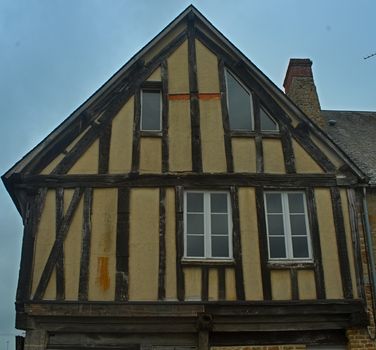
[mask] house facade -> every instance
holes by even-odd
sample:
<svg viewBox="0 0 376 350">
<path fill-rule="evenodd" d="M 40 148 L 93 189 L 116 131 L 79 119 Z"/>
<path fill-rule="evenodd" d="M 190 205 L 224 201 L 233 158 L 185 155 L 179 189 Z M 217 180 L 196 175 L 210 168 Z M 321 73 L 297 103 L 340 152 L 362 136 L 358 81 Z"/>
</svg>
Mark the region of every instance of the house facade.
<svg viewBox="0 0 376 350">
<path fill-rule="evenodd" d="M 215 349 L 226 347 L 278 347 L 282 349 L 328 347 L 357 348 L 374 346 L 367 332 L 373 313 L 369 284 L 366 230 L 362 215 L 364 192 L 368 179 L 362 170 L 316 123 L 313 113 L 302 111 L 191 5 L 136 55 L 99 90 L 38 145 L 3 176 L 3 180 L 23 219 L 25 225 L 16 309 L 16 327 L 26 330 L 25 349 L 32 349 Z M 291 85 L 296 83 L 291 73 Z"/>
</svg>

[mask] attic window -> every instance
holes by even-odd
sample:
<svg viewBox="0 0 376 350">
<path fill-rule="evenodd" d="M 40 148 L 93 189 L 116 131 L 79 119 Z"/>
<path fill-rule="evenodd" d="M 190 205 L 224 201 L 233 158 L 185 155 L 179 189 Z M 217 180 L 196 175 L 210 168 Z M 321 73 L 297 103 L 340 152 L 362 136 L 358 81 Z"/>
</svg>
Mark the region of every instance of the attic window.
<svg viewBox="0 0 376 350">
<path fill-rule="evenodd" d="M 154 131 L 158 132 L 161 131 L 161 90 L 153 90 L 143 89 L 141 96 L 141 131 Z"/>
<path fill-rule="evenodd" d="M 228 111 L 229 117 L 230 129 L 233 130 L 246 131 L 250 131 L 254 129 L 253 115 L 253 111 L 252 94 L 233 74 L 226 70 L 226 86 Z"/>
<path fill-rule="evenodd" d="M 267 111 L 262 107 L 260 107 L 260 125 L 261 131 L 270 132 L 278 131 L 279 129 L 277 122 L 273 119 Z"/>
</svg>

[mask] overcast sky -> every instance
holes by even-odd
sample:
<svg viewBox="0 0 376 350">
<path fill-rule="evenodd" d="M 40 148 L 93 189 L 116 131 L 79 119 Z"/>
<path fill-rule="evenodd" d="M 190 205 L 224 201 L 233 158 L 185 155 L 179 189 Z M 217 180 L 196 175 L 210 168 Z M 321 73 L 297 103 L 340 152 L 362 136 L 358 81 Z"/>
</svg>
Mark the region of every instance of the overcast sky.
<svg viewBox="0 0 376 350">
<path fill-rule="evenodd" d="M 0 171 L 1 175 L 49 133 L 96 90 L 130 58 L 191 3 L 184 0 L 38 0 L 0 0 Z M 366 110 L 376 111 L 376 56 L 366 60 L 362 58 L 376 52 L 376 0 L 318 0 L 314 1 L 292 0 L 256 0 L 238 1 L 203 0 L 192 2 L 217 28 L 264 72 L 277 86 L 281 88 L 289 57 L 312 58 L 315 81 L 323 109 Z M 20 255 L 22 232 L 21 220 L 4 187 L 0 186 L 0 350 L 14 347 L 14 302 Z"/>
</svg>

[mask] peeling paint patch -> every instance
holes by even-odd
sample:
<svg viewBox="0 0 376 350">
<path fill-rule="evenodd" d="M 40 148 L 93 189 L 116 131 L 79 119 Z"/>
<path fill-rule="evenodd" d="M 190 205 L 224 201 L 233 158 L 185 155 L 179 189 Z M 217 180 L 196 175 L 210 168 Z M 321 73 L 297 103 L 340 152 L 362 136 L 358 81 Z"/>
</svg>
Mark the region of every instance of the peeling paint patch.
<svg viewBox="0 0 376 350">
<path fill-rule="evenodd" d="M 110 279 L 108 270 L 109 258 L 107 257 L 98 257 L 97 262 L 97 277 L 96 281 L 97 285 L 99 285 L 102 290 L 105 291 L 109 288 L 110 284 Z"/>
</svg>

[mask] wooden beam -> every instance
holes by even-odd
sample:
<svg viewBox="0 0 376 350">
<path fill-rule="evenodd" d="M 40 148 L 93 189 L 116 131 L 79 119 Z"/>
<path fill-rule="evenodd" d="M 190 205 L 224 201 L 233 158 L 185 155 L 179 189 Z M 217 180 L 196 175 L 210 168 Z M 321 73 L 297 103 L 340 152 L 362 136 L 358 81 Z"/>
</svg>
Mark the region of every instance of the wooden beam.
<svg viewBox="0 0 376 350">
<path fill-rule="evenodd" d="M 235 186 L 231 186 L 230 191 L 231 203 L 232 209 L 233 245 L 233 254 L 235 262 L 235 268 L 236 290 L 237 300 L 245 300 L 244 282 L 242 260 L 242 251 L 240 233 L 240 228 L 239 205 L 238 190 Z"/>
<path fill-rule="evenodd" d="M 34 295 L 34 300 L 41 300 L 43 297 L 52 273 L 56 265 L 56 263 L 59 257 L 63 252 L 63 244 L 67 234 L 71 221 L 76 210 L 83 193 L 83 189 L 77 188 L 74 193 L 73 197 L 62 222 L 58 233 L 49 255 L 47 262 L 44 268 L 38 285 Z"/>
<path fill-rule="evenodd" d="M 202 266 L 201 269 L 201 300 L 204 301 L 208 301 L 209 280 L 209 271 L 207 266 Z"/>
<path fill-rule="evenodd" d="M 64 251 L 58 258 L 56 265 L 56 300 L 65 300 L 65 287 L 64 264 Z M 56 234 L 55 239 L 59 239 L 58 234 L 61 225 L 64 218 L 64 188 L 57 188 L 55 192 L 55 202 L 56 212 L 55 216 L 56 225 L 55 223 L 56 230 Z"/>
<path fill-rule="evenodd" d="M 84 301 L 88 300 L 88 294 L 89 272 L 90 255 L 91 243 L 91 220 L 92 212 L 93 190 L 92 188 L 86 188 L 84 194 L 84 200 L 82 234 L 81 256 L 80 265 L 79 289 L 78 294 L 78 298 L 80 301 Z"/>
<path fill-rule="evenodd" d="M 169 149 L 168 134 L 169 122 L 168 118 L 169 114 L 168 87 L 168 71 L 167 60 L 164 60 L 161 65 L 162 89 L 162 172 L 166 174 L 169 170 Z"/>
<path fill-rule="evenodd" d="M 220 265 L 217 269 L 218 273 L 218 299 L 221 300 L 225 300 L 226 298 L 226 278 L 225 267 L 221 266 Z"/>
<path fill-rule="evenodd" d="M 232 143 L 230 131 L 230 127 L 228 111 L 227 104 L 227 93 L 225 79 L 225 68 L 223 59 L 218 56 L 218 65 L 219 79 L 221 98 L 221 102 L 222 120 L 224 132 L 224 138 L 225 152 L 226 158 L 227 172 L 231 173 L 234 171 L 233 158 Z"/>
<path fill-rule="evenodd" d="M 264 164 L 263 149 L 262 136 L 260 135 L 256 135 L 255 138 L 256 158 L 256 172 L 261 174 L 264 173 Z"/>
<path fill-rule="evenodd" d="M 346 239 L 346 235 L 344 223 L 343 212 L 341 201 L 340 193 L 338 188 L 332 187 L 330 190 L 331 194 L 333 214 L 335 227 L 336 236 L 338 253 L 340 269 L 341 273 L 341 278 L 343 290 L 343 294 L 346 299 L 352 299 L 353 297 L 352 285 L 348 255 L 347 248 Z"/>
<path fill-rule="evenodd" d="M 267 238 L 266 223 L 264 203 L 264 196 L 262 187 L 257 187 L 255 191 L 256 197 L 257 218 L 259 238 L 260 263 L 261 267 L 261 272 L 263 291 L 264 300 L 272 300 L 271 289 L 271 279 L 270 272 L 267 265 L 268 261 L 268 245 Z"/>
<path fill-rule="evenodd" d="M 188 19 L 188 67 L 189 77 L 190 99 L 191 130 L 192 154 L 192 163 L 193 171 L 200 173 L 202 172 L 202 154 L 201 145 L 200 122 L 200 112 L 198 96 L 197 67 L 196 51 L 195 38 L 195 32 L 194 19 Z"/>
<path fill-rule="evenodd" d="M 231 174 L 225 173 L 205 173 L 201 174 L 189 173 L 147 174 L 130 174 L 98 175 L 25 175 L 18 177 L 13 177 L 12 181 L 17 188 L 37 188 L 45 186 L 51 188 L 61 187 L 68 188 L 74 188 L 79 186 L 102 187 L 100 188 L 113 187 L 158 187 L 190 186 L 200 188 L 211 188 L 220 187 L 227 188 L 232 185 L 238 186 L 253 187 L 259 186 L 271 188 L 302 188 L 311 186 L 314 187 L 329 187 L 336 186 L 336 176 L 333 174 L 270 174 L 248 173 L 235 173 Z"/>
<path fill-rule="evenodd" d="M 111 141 L 112 123 L 108 123 L 110 124 L 105 125 L 102 132 L 100 133 L 99 140 L 99 147 L 98 168 L 98 173 L 101 174 L 107 174 L 109 166 L 110 148 Z"/>
<path fill-rule="evenodd" d="M 139 169 L 140 159 L 140 136 L 141 102 L 141 91 L 142 90 L 138 89 L 135 91 L 134 98 L 134 114 L 133 131 L 132 154 L 132 164 L 131 168 L 133 173 L 138 173 Z"/>
<path fill-rule="evenodd" d="M 47 188 L 40 188 L 35 196 L 28 196 L 27 205 L 27 213 L 24 224 L 24 229 L 22 247 L 21 259 L 18 282 L 16 298 L 18 302 L 24 301 L 30 299 L 31 287 L 31 282 L 33 261 L 35 240 L 46 198 L 47 192 Z"/>
<path fill-rule="evenodd" d="M 286 173 L 291 174 L 292 174 L 296 173 L 295 158 L 291 139 L 291 135 L 289 131 L 286 126 L 282 125 L 280 128 L 282 146 L 284 158 L 285 168 Z"/>
<path fill-rule="evenodd" d="M 292 300 L 299 300 L 299 292 L 298 281 L 297 270 L 295 269 L 290 269 L 291 290 L 291 296 Z"/>
<path fill-rule="evenodd" d="M 312 245 L 313 252 L 315 264 L 315 275 L 316 295 L 318 299 L 326 299 L 326 294 L 324 277 L 322 260 L 321 249 L 320 235 L 318 221 L 316 203 L 314 192 L 314 189 L 310 187 L 306 191 L 308 216 L 309 220 Z"/>
<path fill-rule="evenodd" d="M 160 188 L 159 195 L 160 199 L 159 200 L 159 262 L 158 285 L 158 300 L 165 300 L 165 292 L 166 258 L 166 208 L 165 210 L 166 202 L 166 188 Z"/>
<path fill-rule="evenodd" d="M 181 262 L 184 252 L 184 215 L 183 210 L 184 195 L 182 186 L 177 186 L 175 190 L 175 209 L 176 215 L 175 219 L 176 225 L 176 273 L 177 293 L 177 297 L 179 301 L 183 301 L 185 297 L 185 288 L 184 273 Z"/>
<path fill-rule="evenodd" d="M 129 229 L 130 193 L 128 188 L 119 188 L 118 191 L 117 218 L 116 250 L 116 275 L 115 298 L 116 301 L 128 301 L 129 259 Z"/>
<path fill-rule="evenodd" d="M 357 285 L 358 291 L 358 295 L 365 301 L 365 295 L 363 273 L 363 267 L 361 255 L 360 237 L 359 226 L 359 220 L 360 210 L 358 209 L 356 193 L 354 189 L 347 189 L 347 195 L 348 201 L 349 213 L 351 232 L 352 241 L 354 253 L 354 262 L 356 274 Z"/>
<path fill-rule="evenodd" d="M 256 331 L 254 332 L 235 332 L 231 333 L 227 332 L 219 332 L 211 333 L 209 342 L 211 346 L 252 346 L 275 345 L 295 344 L 318 345 L 334 345 L 336 346 L 341 345 L 345 346 L 347 343 L 347 338 L 344 330 L 305 330 L 303 331 L 291 331 L 269 332 Z"/>
</svg>

